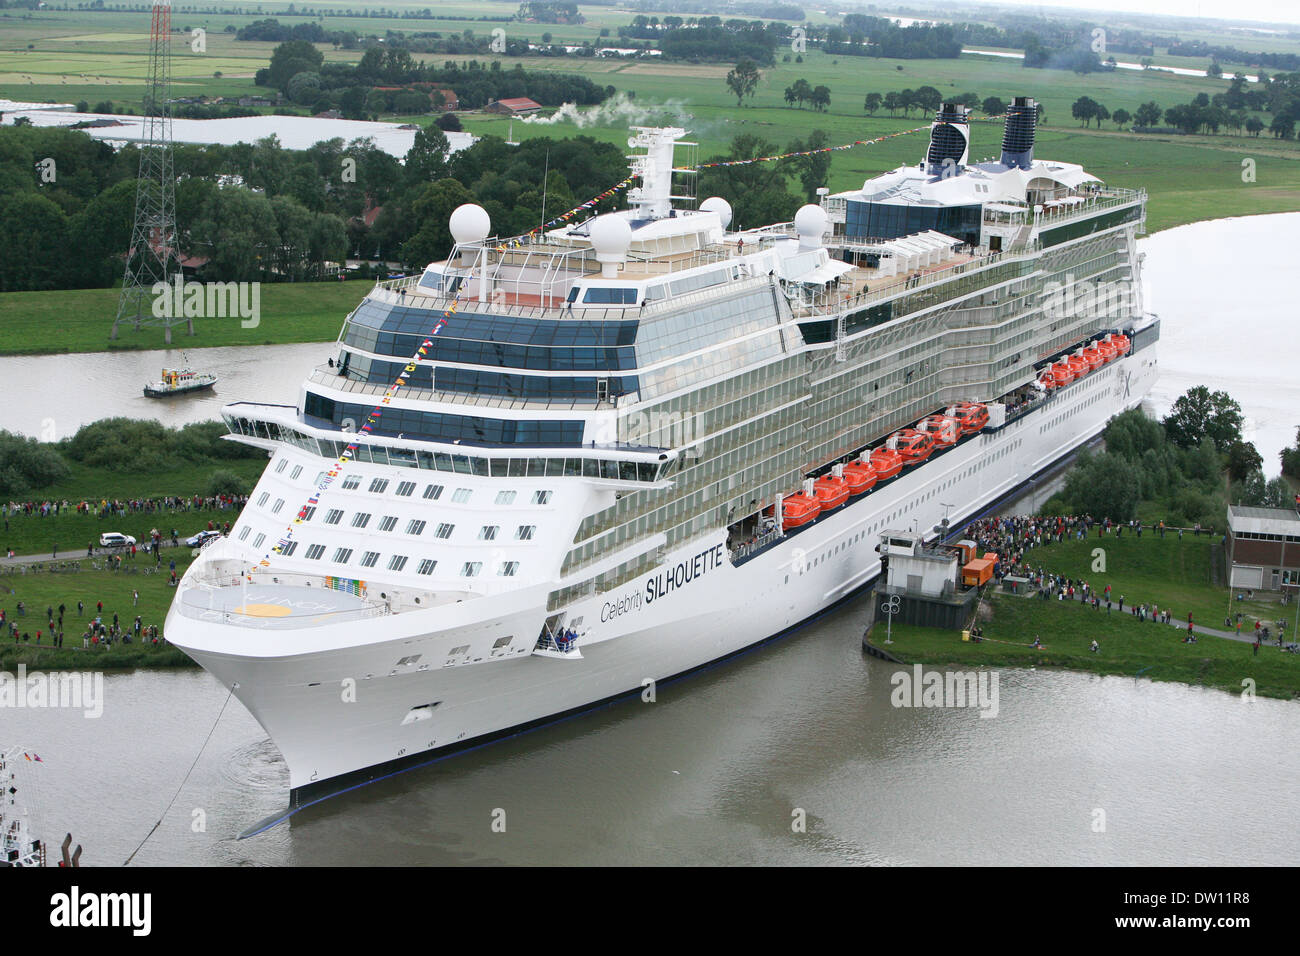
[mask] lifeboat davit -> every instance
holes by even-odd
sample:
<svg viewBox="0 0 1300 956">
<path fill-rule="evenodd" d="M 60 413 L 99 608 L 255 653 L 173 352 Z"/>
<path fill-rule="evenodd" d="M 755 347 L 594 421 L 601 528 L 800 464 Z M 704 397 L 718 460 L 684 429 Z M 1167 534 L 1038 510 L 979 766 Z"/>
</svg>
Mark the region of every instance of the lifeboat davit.
<svg viewBox="0 0 1300 956">
<path fill-rule="evenodd" d="M 827 475 L 816 479 L 814 486 L 814 494 L 820 506 L 821 512 L 827 512 L 844 504 L 849 500 L 850 494 L 849 485 L 845 479 L 831 475 Z"/>
<path fill-rule="evenodd" d="M 887 447 L 881 447 L 872 451 L 870 455 L 870 464 L 879 481 L 884 481 L 893 478 L 903 469 L 903 458 L 898 452 Z"/>
<path fill-rule="evenodd" d="M 1075 377 L 1074 373 L 1066 363 L 1060 362 L 1051 366 L 1051 373 L 1058 387 L 1066 385 L 1073 381 Z"/>
<path fill-rule="evenodd" d="M 1088 363 L 1090 370 L 1094 371 L 1105 364 L 1106 358 L 1095 343 L 1082 349 L 1082 356 Z"/>
<path fill-rule="evenodd" d="M 986 406 L 981 403 L 963 402 L 948 407 L 944 414 L 957 420 L 959 424 L 963 435 L 973 434 L 981 430 L 988 423 L 988 412 Z"/>
<path fill-rule="evenodd" d="M 935 446 L 934 438 L 924 432 L 909 428 L 894 433 L 887 441 L 888 446 L 899 453 L 903 460 L 904 465 L 911 466 L 925 461 L 933 451 Z"/>
<path fill-rule="evenodd" d="M 843 467 L 843 477 L 848 486 L 850 495 L 854 496 L 864 493 L 872 488 L 878 479 L 874 468 L 869 462 L 856 461 Z"/>
<path fill-rule="evenodd" d="M 1051 368 L 1046 368 L 1039 376 L 1038 381 L 1045 389 L 1049 391 L 1058 387 L 1058 383 L 1053 374 Z"/>
<path fill-rule="evenodd" d="M 934 414 L 922 419 L 916 426 L 917 430 L 929 435 L 933 440 L 936 450 L 943 450 L 954 446 L 961 436 L 961 426 L 956 418 L 941 414 Z"/>
<path fill-rule="evenodd" d="M 784 498 L 781 503 L 782 513 L 782 522 L 784 530 L 788 530 L 808 524 L 815 520 L 821 511 L 821 506 L 816 498 L 801 492 Z"/>
<path fill-rule="evenodd" d="M 1091 371 L 1088 361 L 1080 355 L 1072 355 L 1066 359 L 1066 363 L 1076 380 L 1083 377 Z"/>
</svg>

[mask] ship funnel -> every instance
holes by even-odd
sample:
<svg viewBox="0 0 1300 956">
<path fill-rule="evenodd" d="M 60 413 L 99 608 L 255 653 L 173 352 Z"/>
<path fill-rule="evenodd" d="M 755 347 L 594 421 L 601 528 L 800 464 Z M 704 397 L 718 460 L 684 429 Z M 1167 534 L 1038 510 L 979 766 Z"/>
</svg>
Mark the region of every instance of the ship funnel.
<svg viewBox="0 0 1300 956">
<path fill-rule="evenodd" d="M 1035 131 L 1037 116 L 1037 105 L 1031 97 L 1015 97 L 1012 104 L 1008 109 L 1005 124 L 1000 163 L 1005 166 L 1028 169 L 1032 166 Z"/>
<path fill-rule="evenodd" d="M 970 131 L 967 115 L 968 111 L 962 104 L 944 103 L 938 112 L 932 126 L 926 157 L 927 170 L 932 174 L 951 175 L 959 171 L 968 162 Z"/>
</svg>

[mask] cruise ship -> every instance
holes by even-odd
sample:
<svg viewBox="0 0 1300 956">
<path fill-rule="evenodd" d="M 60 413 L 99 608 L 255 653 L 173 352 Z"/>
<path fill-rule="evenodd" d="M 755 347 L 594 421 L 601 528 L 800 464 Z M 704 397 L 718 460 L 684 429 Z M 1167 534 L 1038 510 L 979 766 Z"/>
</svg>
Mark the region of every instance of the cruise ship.
<svg viewBox="0 0 1300 956">
<path fill-rule="evenodd" d="M 674 195 L 674 154 L 685 129 L 633 128 L 628 208 L 516 237 L 494 237 L 488 213 L 470 204 L 450 216 L 451 256 L 409 277 L 380 281 L 343 323 L 334 357 L 307 373 L 296 405 L 237 402 L 222 409 L 231 438 L 265 450 L 270 461 L 230 536 L 209 541 L 182 579 L 167 619 L 167 637 L 230 688 L 271 736 L 289 767 L 289 812 L 347 789 L 630 694 L 765 642 L 866 589 L 878 575 L 882 532 L 955 527 L 1097 435 L 1112 416 L 1139 403 L 1155 378 L 1159 321 L 1143 312 L 1135 238 L 1145 228 L 1145 191 L 1109 187 L 1077 165 L 1034 158 L 1035 103 L 1020 96 L 1005 116 L 1000 156 L 973 162 L 969 112 L 957 103 L 939 109 L 920 160 L 800 208 L 791 222 L 738 229 L 727 201 Z"/>
</svg>

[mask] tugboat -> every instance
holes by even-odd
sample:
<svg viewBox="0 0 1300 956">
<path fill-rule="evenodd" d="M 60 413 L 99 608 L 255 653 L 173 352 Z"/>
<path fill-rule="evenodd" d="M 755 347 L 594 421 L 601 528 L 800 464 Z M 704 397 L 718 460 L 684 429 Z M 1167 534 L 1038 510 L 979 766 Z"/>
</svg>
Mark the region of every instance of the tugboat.
<svg viewBox="0 0 1300 956">
<path fill-rule="evenodd" d="M 6 751 L 0 751 L 0 780 L 3 784 L 2 800 L 0 804 L 0 867 L 27 868 L 47 866 L 47 846 L 45 842 L 33 836 L 29 827 L 29 809 L 19 802 L 20 766 L 43 763 L 40 757 L 32 751 L 21 747 L 14 747 Z M 72 839 L 70 833 L 63 842 L 60 866 L 78 867 L 82 848 L 77 846 L 75 853 L 69 856 Z"/>
<path fill-rule="evenodd" d="M 218 380 L 216 374 L 209 372 L 198 372 L 189 367 L 187 358 L 186 367 L 178 369 L 161 369 L 161 380 L 144 385 L 144 395 L 148 397 L 163 397 L 182 394 L 212 388 Z"/>
</svg>

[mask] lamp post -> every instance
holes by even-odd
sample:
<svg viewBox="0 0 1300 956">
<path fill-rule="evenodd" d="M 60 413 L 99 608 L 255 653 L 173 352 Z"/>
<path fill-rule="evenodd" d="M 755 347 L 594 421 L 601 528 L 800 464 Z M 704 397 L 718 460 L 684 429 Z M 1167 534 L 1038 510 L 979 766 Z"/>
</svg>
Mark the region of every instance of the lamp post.
<svg viewBox="0 0 1300 956">
<path fill-rule="evenodd" d="M 899 597 L 896 595 L 891 595 L 881 604 L 881 609 L 887 618 L 887 638 L 885 644 L 892 644 L 892 617 L 898 612 L 900 605 Z"/>
</svg>

